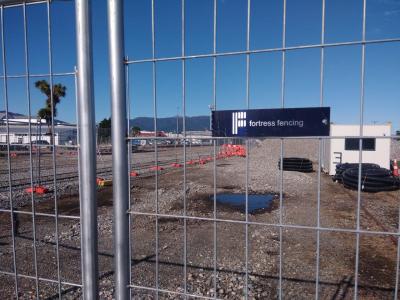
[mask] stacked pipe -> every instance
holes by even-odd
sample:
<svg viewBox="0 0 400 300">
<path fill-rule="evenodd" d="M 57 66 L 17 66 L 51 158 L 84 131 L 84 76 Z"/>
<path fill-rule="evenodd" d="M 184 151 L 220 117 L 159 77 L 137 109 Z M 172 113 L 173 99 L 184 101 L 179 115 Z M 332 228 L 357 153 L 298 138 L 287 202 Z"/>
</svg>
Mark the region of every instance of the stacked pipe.
<svg viewBox="0 0 400 300">
<path fill-rule="evenodd" d="M 354 168 L 358 168 L 359 164 L 360 163 L 344 163 L 342 164 L 337 164 L 336 167 L 336 172 L 332 179 L 334 182 L 338 182 L 342 183 L 342 178 L 343 172 L 349 169 Z M 368 163 L 362 163 L 362 169 L 369 169 L 376 168 L 380 168 L 380 166 L 376 164 Z"/>
<path fill-rule="evenodd" d="M 286 157 L 288 158 L 283 158 L 283 170 L 286 171 L 292 171 L 305 172 L 305 173 L 309 172 L 313 172 L 313 166 L 311 160 L 305 158 L 291 157 Z M 278 163 L 278 167 L 280 170 L 281 164 L 281 160 L 279 160 Z"/>
<path fill-rule="evenodd" d="M 361 167 L 361 190 L 365 192 L 370 192 L 391 191 L 396 190 L 400 188 L 400 179 L 393 176 L 390 170 L 383 168 L 365 168 Z M 358 189 L 359 171 L 359 166 L 354 168 L 350 168 L 346 170 L 342 173 L 342 179 L 343 185 L 347 188 L 354 189 Z"/>
</svg>

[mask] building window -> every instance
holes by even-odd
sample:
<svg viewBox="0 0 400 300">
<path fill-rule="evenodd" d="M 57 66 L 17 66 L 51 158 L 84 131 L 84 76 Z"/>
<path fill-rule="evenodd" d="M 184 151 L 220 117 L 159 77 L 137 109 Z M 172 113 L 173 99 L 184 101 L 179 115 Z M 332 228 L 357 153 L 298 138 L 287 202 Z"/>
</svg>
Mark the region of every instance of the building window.
<svg viewBox="0 0 400 300">
<path fill-rule="evenodd" d="M 375 151 L 376 149 L 376 139 L 374 138 L 363 138 L 362 141 L 362 150 L 365 151 Z M 359 149 L 359 139 L 357 138 L 346 138 L 345 141 L 345 150 L 350 151 L 358 151 Z"/>
</svg>

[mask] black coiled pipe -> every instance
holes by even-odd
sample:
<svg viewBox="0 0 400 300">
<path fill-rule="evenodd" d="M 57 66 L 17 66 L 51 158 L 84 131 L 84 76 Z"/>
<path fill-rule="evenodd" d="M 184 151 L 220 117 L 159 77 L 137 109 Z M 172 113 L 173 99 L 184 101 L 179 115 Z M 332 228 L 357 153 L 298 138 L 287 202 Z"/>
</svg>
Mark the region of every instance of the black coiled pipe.
<svg viewBox="0 0 400 300">
<path fill-rule="evenodd" d="M 292 171 L 305 172 L 305 173 L 309 172 L 313 172 L 313 166 L 312 162 L 308 159 L 304 158 L 293 157 L 289 157 L 287 158 L 283 158 L 283 170 L 286 171 Z M 281 162 L 279 159 L 278 164 L 278 168 L 279 170 L 281 166 Z"/>
</svg>

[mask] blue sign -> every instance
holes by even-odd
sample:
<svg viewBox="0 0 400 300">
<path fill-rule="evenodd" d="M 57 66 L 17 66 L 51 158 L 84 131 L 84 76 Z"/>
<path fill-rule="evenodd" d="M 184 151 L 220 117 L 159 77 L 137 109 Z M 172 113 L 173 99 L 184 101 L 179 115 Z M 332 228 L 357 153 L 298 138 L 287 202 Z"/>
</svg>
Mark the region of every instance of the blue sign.
<svg viewBox="0 0 400 300">
<path fill-rule="evenodd" d="M 330 132 L 330 107 L 315 107 L 313 108 L 296 108 L 274 109 L 260 109 L 238 110 L 212 111 L 212 133 L 213 137 L 289 137 L 312 136 L 329 136 Z"/>
</svg>

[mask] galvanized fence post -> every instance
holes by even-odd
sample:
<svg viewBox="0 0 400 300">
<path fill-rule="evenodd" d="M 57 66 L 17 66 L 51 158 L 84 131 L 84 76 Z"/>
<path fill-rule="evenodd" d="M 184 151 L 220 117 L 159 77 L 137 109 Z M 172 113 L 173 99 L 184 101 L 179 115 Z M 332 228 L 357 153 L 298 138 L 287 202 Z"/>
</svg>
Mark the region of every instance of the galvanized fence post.
<svg viewBox="0 0 400 300">
<path fill-rule="evenodd" d="M 108 0 L 108 22 L 109 54 L 112 110 L 112 147 L 113 175 L 114 225 L 114 245 L 115 267 L 115 299 L 129 299 L 130 268 L 129 255 L 129 219 L 128 215 L 129 203 L 129 186 L 128 167 L 127 144 L 127 115 L 126 100 L 124 48 L 123 0 Z"/>
<path fill-rule="evenodd" d="M 80 213 L 81 217 L 82 268 L 83 299 L 98 299 L 98 261 L 97 254 L 98 250 L 97 239 L 97 216 L 96 185 L 96 153 L 95 130 L 95 113 L 94 104 L 93 81 L 92 43 L 91 24 L 91 1 L 83 0 L 76 0 L 76 8 L 77 69 L 78 106 L 79 142 L 79 177 L 81 209 Z"/>
</svg>

